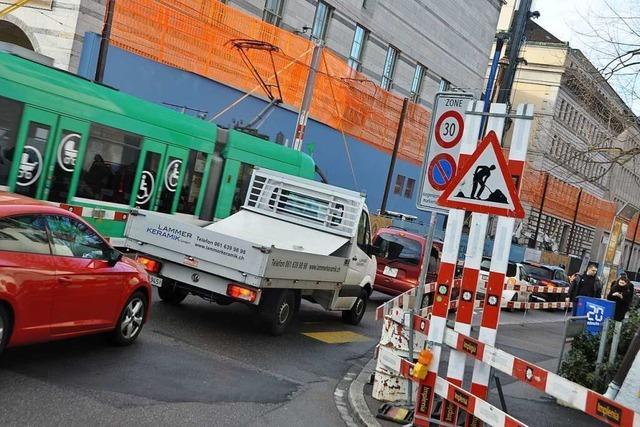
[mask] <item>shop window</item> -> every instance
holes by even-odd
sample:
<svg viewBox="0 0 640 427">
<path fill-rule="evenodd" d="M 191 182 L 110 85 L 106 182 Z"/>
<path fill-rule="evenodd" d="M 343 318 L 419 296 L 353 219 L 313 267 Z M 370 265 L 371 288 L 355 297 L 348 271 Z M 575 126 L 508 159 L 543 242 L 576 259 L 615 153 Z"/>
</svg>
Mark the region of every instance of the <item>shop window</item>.
<svg viewBox="0 0 640 427">
<path fill-rule="evenodd" d="M 415 180 L 411 178 L 407 178 L 407 183 L 404 194 L 404 197 L 410 199 L 414 196 L 413 195 L 415 184 Z"/>
<path fill-rule="evenodd" d="M 394 194 L 398 195 L 402 194 L 402 193 L 404 186 L 405 180 L 405 176 L 401 175 L 397 175 L 396 180 L 396 182 L 394 188 Z"/>
</svg>

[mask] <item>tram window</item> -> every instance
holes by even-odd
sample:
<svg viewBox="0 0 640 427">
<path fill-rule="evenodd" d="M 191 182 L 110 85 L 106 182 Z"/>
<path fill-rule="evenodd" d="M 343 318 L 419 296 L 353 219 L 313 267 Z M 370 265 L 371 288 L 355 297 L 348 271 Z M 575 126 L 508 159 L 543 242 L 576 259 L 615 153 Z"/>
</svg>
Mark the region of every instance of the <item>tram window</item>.
<svg viewBox="0 0 640 427">
<path fill-rule="evenodd" d="M 137 166 L 140 157 L 140 147 L 142 139 L 140 136 L 100 125 L 92 124 L 89 136 L 77 193 L 79 197 L 129 205 Z"/>
<path fill-rule="evenodd" d="M 6 186 L 8 183 L 8 178 L 11 166 L 14 156 L 17 134 L 23 110 L 23 104 L 0 96 L 0 186 Z"/>
<path fill-rule="evenodd" d="M 51 188 L 49 194 L 48 200 L 56 202 L 66 202 L 73 174 L 75 168 L 82 135 L 74 131 L 63 129 L 56 149 L 55 168 L 51 181 Z"/>
<path fill-rule="evenodd" d="M 234 194 L 234 197 L 231 210 L 231 214 L 239 211 L 244 202 L 249 186 L 254 166 L 246 163 L 241 163 L 240 170 L 239 168 L 238 178 Z"/>
<path fill-rule="evenodd" d="M 177 212 L 189 214 L 195 214 L 195 210 L 202 186 L 202 180 L 206 163 L 206 154 L 204 153 L 191 150 L 189 153 L 189 157 L 182 185 L 182 189 L 177 209 Z"/>
</svg>

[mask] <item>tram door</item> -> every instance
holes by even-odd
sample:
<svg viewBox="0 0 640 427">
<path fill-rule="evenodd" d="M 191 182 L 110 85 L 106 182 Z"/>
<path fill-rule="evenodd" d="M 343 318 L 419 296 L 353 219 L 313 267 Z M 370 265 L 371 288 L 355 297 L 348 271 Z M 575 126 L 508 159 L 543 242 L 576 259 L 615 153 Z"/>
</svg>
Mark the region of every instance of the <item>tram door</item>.
<svg viewBox="0 0 640 427">
<path fill-rule="evenodd" d="M 131 204 L 141 209 L 170 213 L 174 213 L 179 201 L 183 178 L 188 159 L 188 150 L 150 139 L 145 139 L 136 176 L 136 185 L 137 191 L 132 196 Z"/>
<path fill-rule="evenodd" d="M 85 142 L 89 126 L 87 122 L 74 119 L 33 107 L 27 106 L 24 111 L 16 145 L 16 153 L 10 174 L 10 190 L 20 194 L 39 199 L 63 203 L 69 202 L 69 196 L 80 146 Z"/>
</svg>

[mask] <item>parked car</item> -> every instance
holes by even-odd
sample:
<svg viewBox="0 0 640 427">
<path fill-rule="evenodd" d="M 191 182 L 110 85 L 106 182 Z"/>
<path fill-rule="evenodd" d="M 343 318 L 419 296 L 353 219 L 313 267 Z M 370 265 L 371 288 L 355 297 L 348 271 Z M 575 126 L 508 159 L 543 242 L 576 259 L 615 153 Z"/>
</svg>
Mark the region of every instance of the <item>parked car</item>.
<svg viewBox="0 0 640 427">
<path fill-rule="evenodd" d="M 525 286 L 530 284 L 528 283 L 523 264 L 512 262 L 508 262 L 504 285 L 521 285 Z M 486 283 L 488 279 L 491 261 L 491 257 L 483 257 L 480 268 L 478 292 L 477 291 L 478 298 L 483 298 L 486 291 Z M 516 291 L 514 290 L 504 289 L 502 296 L 502 302 L 527 302 L 530 298 L 530 292 L 523 290 Z"/>
<path fill-rule="evenodd" d="M 4 348 L 107 331 L 115 343 L 121 345 L 129 344 L 136 340 L 148 316 L 151 291 L 148 275 L 142 267 L 113 248 L 89 225 L 79 217 L 60 208 L 10 193 L 0 191 L 0 354 Z"/>
<path fill-rule="evenodd" d="M 523 262 L 524 272 L 528 279 L 530 285 L 552 287 L 562 287 L 569 288 L 570 285 L 564 269 L 558 266 L 545 265 L 529 262 Z M 543 302 L 553 302 L 564 301 L 567 295 L 558 293 L 548 294 L 550 293 L 532 293 L 531 298 L 533 300 Z"/>
<path fill-rule="evenodd" d="M 421 266 L 424 255 L 426 240 L 423 236 L 394 227 L 380 228 L 374 237 L 373 242 L 377 263 L 377 269 L 374 289 L 383 293 L 394 296 L 401 294 L 417 286 L 421 270 Z M 426 282 L 428 283 L 436 280 L 443 245 L 441 241 L 434 241 L 432 245 Z M 452 300 L 458 297 L 459 287 L 455 287 L 452 291 Z M 433 298 L 431 294 L 427 301 L 430 305 Z"/>
</svg>

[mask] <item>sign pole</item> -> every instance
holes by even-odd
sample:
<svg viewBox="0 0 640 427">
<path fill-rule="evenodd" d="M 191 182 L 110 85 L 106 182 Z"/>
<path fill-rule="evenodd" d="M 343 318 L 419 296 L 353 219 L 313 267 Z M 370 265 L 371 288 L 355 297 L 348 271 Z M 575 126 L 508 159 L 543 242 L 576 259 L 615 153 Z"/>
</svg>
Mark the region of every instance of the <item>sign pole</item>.
<svg viewBox="0 0 640 427">
<path fill-rule="evenodd" d="M 466 252 L 457 312 L 455 321 L 454 330 L 470 337 L 480 268 L 483 254 L 484 244 L 488 224 L 489 214 L 473 213 Z M 465 353 L 453 350 L 450 353 L 447 374 L 447 380 L 457 386 L 462 387 L 466 357 Z M 458 417 L 458 407 L 449 401 L 444 401 L 441 413 L 441 420 L 448 423 L 455 424 Z M 504 124 L 504 117 L 490 117 L 488 121 L 486 131 L 493 131 L 498 135 L 502 135 Z M 491 104 L 491 113 L 504 115 L 506 111 L 506 104 Z"/>
<path fill-rule="evenodd" d="M 502 294 L 515 222 L 513 217 L 500 216 L 498 219 L 492 254 L 488 283 L 486 290 L 479 337 L 480 341 L 491 346 L 495 345 L 501 307 Z M 523 104 L 518 106 L 517 113 L 519 117 L 532 117 L 517 120 L 515 125 L 509 153 L 509 172 L 514 181 L 516 187 L 519 191 L 525 163 L 533 114 L 533 104 Z M 490 372 L 490 366 L 477 360 L 474 365 L 471 389 L 472 394 L 484 399 L 487 395 Z M 477 425 L 478 419 L 470 416 L 467 421 L 468 425 Z"/>
<path fill-rule="evenodd" d="M 432 210 L 430 217 L 429 228 L 427 232 L 424 253 L 422 263 L 414 305 L 410 313 L 411 315 L 408 323 L 409 331 L 409 357 L 412 364 L 414 360 L 414 328 L 412 328 L 414 316 L 421 313 L 424 296 L 424 292 L 426 285 L 426 277 L 428 272 L 429 264 L 435 231 L 437 216 L 436 212 Z M 410 406 L 412 404 L 413 396 L 413 382 L 409 380 L 407 391 L 407 400 Z"/>
</svg>

